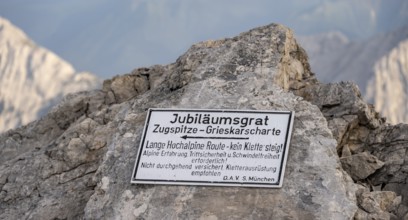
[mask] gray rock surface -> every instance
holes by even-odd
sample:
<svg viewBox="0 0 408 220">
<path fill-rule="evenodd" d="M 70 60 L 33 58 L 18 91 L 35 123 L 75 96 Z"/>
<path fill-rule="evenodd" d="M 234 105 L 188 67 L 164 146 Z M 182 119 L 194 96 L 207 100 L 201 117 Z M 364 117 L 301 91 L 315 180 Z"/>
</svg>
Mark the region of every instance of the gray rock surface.
<svg viewBox="0 0 408 220">
<path fill-rule="evenodd" d="M 270 25 L 249 31 L 231 39 L 204 42 L 194 45 L 173 64 L 137 69 L 128 74 L 105 81 L 102 90 L 77 93 L 68 96 L 45 117 L 26 126 L 0 134 L 0 219 L 6 219 L 249 219 L 370 219 L 403 219 L 408 217 L 408 124 L 390 125 L 375 111 L 373 106 L 364 102 L 356 84 L 345 82 L 330 84 L 320 84 L 311 72 L 305 52 L 296 43 L 290 30 L 278 25 Z M 134 185 L 129 183 L 146 115 L 146 110 L 153 107 L 168 108 L 290 110 L 296 112 L 294 128 L 283 187 L 279 189 L 243 188 L 237 187 Z"/>
<path fill-rule="evenodd" d="M 408 217 L 408 152 L 408 124 L 390 125 L 371 106 L 364 102 L 356 85 L 346 82 L 331 84 L 320 84 L 311 73 L 305 52 L 297 44 L 290 30 L 278 25 L 269 25 L 249 31 L 231 39 L 203 42 L 194 45 L 173 64 L 137 69 L 128 74 L 105 81 L 102 90 L 77 93 L 68 96 L 46 116 L 40 120 L 0 135 L 0 219 L 8 219 L 233 219 L 402 219 Z M 146 110 L 153 107 L 160 108 L 171 108 L 289 110 L 296 112 L 294 127 L 283 187 L 279 189 L 267 189 L 234 187 L 138 185 L 130 185 L 130 179 L 146 116 Z"/>
<path fill-rule="evenodd" d="M 357 192 L 357 199 L 359 206 L 359 210 L 358 210 L 354 219 L 358 220 L 371 219 L 385 220 L 386 219 L 397 219 L 398 217 L 390 212 L 395 212 L 397 208 L 401 202 L 401 197 L 397 197 L 395 193 L 390 191 L 375 191 L 371 192 L 364 188 L 360 188 Z"/>
<path fill-rule="evenodd" d="M 355 187 L 350 177 L 342 170 L 336 150 L 336 141 L 333 137 L 322 114 L 316 106 L 287 91 L 307 86 L 315 81 L 309 70 L 306 54 L 296 43 L 290 30 L 282 26 L 273 24 L 252 30 L 230 39 L 204 42 L 194 45 L 172 65 L 137 69 L 131 73 L 105 81 L 103 90 L 79 93 L 69 96 L 45 117 L 24 127 L 9 131 L 0 136 L 0 154 L 2 158 L 0 165 L 0 218 L 9 219 L 75 219 L 79 218 L 92 219 L 352 219 L 357 210 Z M 292 110 L 296 113 L 293 133 L 283 187 L 279 189 L 262 189 L 258 188 L 139 185 L 130 185 L 130 179 L 146 115 L 146 110 L 151 107 L 172 108 L 263 109 Z"/>
<path fill-rule="evenodd" d="M 376 157 L 366 152 L 362 152 L 364 153 L 360 153 L 348 156 L 342 157 L 340 160 L 342 164 L 343 169 L 350 174 L 351 177 L 356 181 L 358 180 L 362 180 L 366 178 L 384 165 L 384 162 L 381 161 Z"/>
<path fill-rule="evenodd" d="M 387 216 L 396 219 L 402 219 L 408 217 L 408 180 L 407 170 L 408 160 L 407 155 L 408 147 L 408 125 L 404 124 L 392 125 L 385 123 L 385 119 L 380 117 L 372 105 L 369 105 L 364 102 L 356 85 L 349 82 L 345 82 L 330 84 L 324 84 L 314 81 L 307 80 L 299 83 L 298 89 L 291 89 L 297 94 L 303 97 L 319 107 L 328 122 L 329 127 L 332 131 L 338 143 L 337 147 L 337 151 L 343 163 L 343 167 L 359 184 L 363 184 L 368 191 L 391 191 L 396 193 L 396 195 L 401 196 L 400 204 L 396 205 L 397 208 L 390 210 L 378 210 L 373 214 L 360 209 L 356 214 L 356 219 L 383 219 Z M 371 158 L 371 160 L 361 161 L 362 154 L 366 158 Z M 357 200 L 360 203 L 364 200 Z M 364 206 L 359 203 L 359 207 Z"/>
<path fill-rule="evenodd" d="M 280 25 L 270 25 L 252 30 L 231 39 L 204 42 L 194 45 L 173 64 L 136 69 L 132 73 L 106 80 L 102 90 L 78 93 L 68 96 L 45 117 L 26 126 L 9 131 L 0 136 L 0 219 L 75 219 L 79 218 L 92 219 L 240 219 L 244 218 L 261 219 L 352 219 L 402 219 L 408 217 L 407 165 L 408 125 L 389 126 L 372 107 L 364 102 L 356 85 L 350 83 L 320 84 L 310 71 L 306 54 L 296 43 L 291 32 Z M 293 134 L 283 188 L 277 189 L 145 185 L 131 185 L 129 181 L 142 131 L 147 109 L 152 107 L 173 108 L 205 108 L 294 110 L 296 114 Z M 349 175 L 358 183 L 354 184 Z M 343 171 L 341 164 L 348 174 Z"/>
</svg>

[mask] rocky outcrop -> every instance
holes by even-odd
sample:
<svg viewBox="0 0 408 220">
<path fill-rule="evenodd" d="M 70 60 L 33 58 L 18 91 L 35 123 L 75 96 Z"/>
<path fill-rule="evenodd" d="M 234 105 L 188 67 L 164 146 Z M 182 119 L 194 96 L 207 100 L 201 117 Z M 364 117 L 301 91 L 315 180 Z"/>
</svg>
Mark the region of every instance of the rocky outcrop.
<svg viewBox="0 0 408 220">
<path fill-rule="evenodd" d="M 402 124 L 396 125 L 387 124 L 374 109 L 374 107 L 364 102 L 356 85 L 349 82 L 330 84 L 323 84 L 316 82 L 292 91 L 318 106 L 327 120 L 328 125 L 337 141 L 337 152 L 340 158 L 342 166 L 359 186 L 357 197 L 358 204 L 360 209 L 356 214 L 356 219 L 401 219 L 408 218 L 408 199 L 406 190 L 408 177 L 406 170 L 407 163 L 408 135 L 407 125 Z M 391 207 L 385 208 L 381 204 L 383 199 L 387 199 Z M 378 208 L 379 204 L 382 208 Z"/>
<path fill-rule="evenodd" d="M 76 72 L 72 66 L 50 51 L 37 45 L 28 38 L 25 33 L 16 27 L 7 20 L 0 17 L 0 132 L 26 124 L 39 118 L 47 113 L 53 105 L 57 104 L 64 96 L 70 93 L 92 89 L 99 87 L 102 81 L 94 75 L 87 72 Z"/>
<path fill-rule="evenodd" d="M 380 219 L 405 216 L 404 190 L 398 185 L 391 185 L 399 179 L 389 182 L 389 174 L 400 168 L 398 176 L 403 177 L 404 161 L 395 163 L 380 150 L 384 139 L 378 139 L 374 142 L 368 136 L 378 131 L 377 139 L 394 127 L 387 126 L 372 107 L 363 102 L 356 86 L 350 83 L 330 84 L 320 84 L 311 72 L 304 50 L 298 46 L 291 31 L 283 26 L 272 24 L 245 32 L 234 38 L 195 44 L 173 64 L 136 69 L 131 73 L 105 81 L 102 90 L 78 93 L 68 96 L 45 117 L 24 127 L 9 131 L 0 136 L 0 218 L 11 219 L 78 219 L 318 219 Z M 296 112 L 293 131 L 283 187 L 278 189 L 232 187 L 139 185 L 130 184 L 130 178 L 140 141 L 147 108 L 166 108 L 289 110 Z M 402 131 L 395 131 L 394 139 L 389 136 L 389 146 L 397 145 L 402 149 L 407 148 Z M 352 174 L 353 179 L 342 169 L 342 163 Z M 359 167 L 371 168 L 362 172 Z"/>
</svg>

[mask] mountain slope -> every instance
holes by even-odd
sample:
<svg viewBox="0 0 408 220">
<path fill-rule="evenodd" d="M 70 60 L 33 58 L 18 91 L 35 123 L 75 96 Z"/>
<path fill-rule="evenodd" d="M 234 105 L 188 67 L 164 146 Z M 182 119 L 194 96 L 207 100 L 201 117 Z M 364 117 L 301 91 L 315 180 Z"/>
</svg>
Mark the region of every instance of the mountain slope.
<svg viewBox="0 0 408 220">
<path fill-rule="evenodd" d="M 100 80 L 95 76 L 86 72 L 76 73 L 73 67 L 53 53 L 41 47 L 36 45 L 26 36 L 24 32 L 14 26 L 7 19 L 0 18 L 0 132 L 26 124 L 36 119 L 48 111 L 51 106 L 65 95 L 73 92 L 95 88 L 100 84 Z"/>
<path fill-rule="evenodd" d="M 408 112 L 406 107 L 397 108 L 388 104 L 384 106 L 383 102 L 394 103 L 393 106 L 402 104 L 400 100 L 406 100 L 408 96 L 407 86 L 397 85 L 401 83 L 400 79 L 406 79 L 407 74 L 406 63 L 403 51 L 404 43 L 408 37 L 408 28 L 404 28 L 391 32 L 377 36 L 365 41 L 354 42 L 349 40 L 343 35 L 339 33 L 326 33 L 313 36 L 303 37 L 299 37 L 301 44 L 308 52 L 312 69 L 323 82 L 355 81 L 368 101 L 376 105 L 376 109 L 382 113 L 393 124 L 404 122 L 408 122 Z M 386 74 L 391 80 L 383 81 Z M 398 89 L 398 97 L 395 92 L 390 92 L 396 88 Z M 387 92 L 385 87 L 393 88 Z M 383 79 L 374 80 L 379 77 Z M 391 52 L 395 50 L 401 52 Z M 399 68 L 400 64 L 402 68 Z"/>
</svg>

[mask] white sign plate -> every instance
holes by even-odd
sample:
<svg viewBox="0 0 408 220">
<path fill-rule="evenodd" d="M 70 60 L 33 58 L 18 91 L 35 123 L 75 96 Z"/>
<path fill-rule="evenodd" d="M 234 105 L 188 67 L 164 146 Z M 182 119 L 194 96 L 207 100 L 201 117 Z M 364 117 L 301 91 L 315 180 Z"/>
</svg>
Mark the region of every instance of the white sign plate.
<svg viewBox="0 0 408 220">
<path fill-rule="evenodd" d="M 294 112 L 286 111 L 250 111 L 228 110 L 198 110 L 176 109 L 149 109 L 131 181 L 132 183 L 151 184 L 196 185 L 236 186 L 255 187 L 281 187 L 287 158 L 294 116 Z"/>
</svg>

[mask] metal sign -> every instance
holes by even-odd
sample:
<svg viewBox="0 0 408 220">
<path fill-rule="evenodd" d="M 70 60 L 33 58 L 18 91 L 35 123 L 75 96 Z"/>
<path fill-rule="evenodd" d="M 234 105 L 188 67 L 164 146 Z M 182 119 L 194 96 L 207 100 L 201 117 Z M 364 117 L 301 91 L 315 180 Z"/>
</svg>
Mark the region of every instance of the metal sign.
<svg viewBox="0 0 408 220">
<path fill-rule="evenodd" d="M 253 187 L 281 187 L 287 158 L 294 116 L 294 112 L 286 111 L 250 111 L 228 110 L 198 110 L 176 109 L 149 109 L 131 181 L 132 183 L 151 184 L 194 185 L 238 186 Z"/>
</svg>

